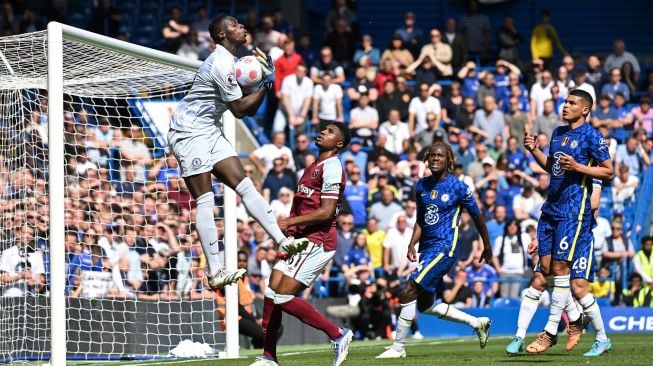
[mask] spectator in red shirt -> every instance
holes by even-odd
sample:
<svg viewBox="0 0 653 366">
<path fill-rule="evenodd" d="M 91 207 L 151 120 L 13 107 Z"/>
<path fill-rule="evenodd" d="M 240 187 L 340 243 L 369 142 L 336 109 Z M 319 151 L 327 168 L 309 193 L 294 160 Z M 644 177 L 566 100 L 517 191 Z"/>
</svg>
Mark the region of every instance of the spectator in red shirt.
<svg viewBox="0 0 653 366">
<path fill-rule="evenodd" d="M 274 87 L 277 98 L 281 97 L 280 91 L 282 82 L 285 77 L 292 74 L 296 71 L 297 66 L 303 62 L 303 59 L 301 55 L 295 52 L 295 44 L 293 39 L 289 38 L 283 43 L 284 54 L 280 57 L 279 57 L 275 63 L 275 78 Z"/>
</svg>

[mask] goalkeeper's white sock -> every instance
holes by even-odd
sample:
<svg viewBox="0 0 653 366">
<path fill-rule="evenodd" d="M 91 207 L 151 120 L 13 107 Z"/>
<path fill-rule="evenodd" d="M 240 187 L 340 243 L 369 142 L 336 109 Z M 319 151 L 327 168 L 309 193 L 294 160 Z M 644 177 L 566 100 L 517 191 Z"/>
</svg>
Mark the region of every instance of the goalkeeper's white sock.
<svg viewBox="0 0 653 366">
<path fill-rule="evenodd" d="M 554 276 L 554 285 L 552 293 L 552 298 L 549 317 L 544 329 L 548 333 L 552 335 L 556 335 L 558 331 L 558 328 L 561 317 L 567 303 L 568 299 L 571 295 L 569 288 L 570 286 L 570 274 L 560 276 Z"/>
<path fill-rule="evenodd" d="M 270 207 L 256 189 L 250 178 L 246 177 L 236 186 L 235 190 L 241 197 L 244 205 L 248 212 L 263 228 L 270 237 L 279 245 L 286 237 L 280 229 Z"/>
<path fill-rule="evenodd" d="M 392 347 L 395 351 L 401 352 L 405 348 L 405 344 L 411 325 L 415 318 L 416 314 L 416 301 L 413 301 L 406 304 L 401 304 L 402 308 L 399 316 L 397 320 L 396 330 L 395 337 Z"/>
<path fill-rule="evenodd" d="M 537 310 L 542 291 L 536 289 L 532 287 L 527 288 L 525 292 L 521 302 L 519 311 L 516 335 L 518 337 L 525 339 L 525 335 L 534 315 Z"/>
<path fill-rule="evenodd" d="M 444 303 L 440 303 L 432 306 L 423 312 L 425 314 L 435 315 L 440 318 L 455 322 L 464 323 L 475 329 L 479 326 L 479 322 L 477 318 L 462 311 L 454 307 Z"/>
<path fill-rule="evenodd" d="M 596 329 L 596 340 L 604 342 L 608 340 L 599 306 L 596 302 L 594 297 L 590 292 L 586 296 L 579 300 L 579 302 L 583 308 L 583 311 L 585 315 L 590 317 L 592 326 Z"/>
<path fill-rule="evenodd" d="M 198 233 L 204 254 L 207 260 L 209 275 L 215 275 L 216 272 L 223 267 L 219 257 L 219 246 L 217 230 L 215 225 L 214 212 L 214 197 L 213 192 L 207 192 L 196 199 L 197 206 L 196 209 L 196 229 Z"/>
</svg>

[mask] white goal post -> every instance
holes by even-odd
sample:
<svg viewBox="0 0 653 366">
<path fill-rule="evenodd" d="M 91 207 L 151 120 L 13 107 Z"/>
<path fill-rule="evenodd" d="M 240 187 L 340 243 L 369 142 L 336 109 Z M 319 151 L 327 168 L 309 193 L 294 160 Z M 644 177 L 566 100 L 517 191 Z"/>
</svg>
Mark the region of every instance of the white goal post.
<svg viewBox="0 0 653 366">
<path fill-rule="evenodd" d="M 128 120 L 147 120 L 143 127 L 158 131 L 140 102 L 140 97 L 155 96 L 159 102 L 177 98 L 188 88 L 201 62 L 107 37 L 55 22 L 50 22 L 46 32 L 0 38 L 0 106 L 3 112 L 16 109 L 21 110 L 16 120 L 22 124 L 33 111 L 25 107 L 28 94 L 47 99 L 47 113 L 43 113 L 41 118 L 47 117 L 47 165 L 42 168 L 47 178 L 49 221 L 47 236 L 50 269 L 48 277 L 49 289 L 22 304 L 18 301 L 0 299 L 0 305 L 5 306 L 6 313 L 0 312 L 0 338 L 6 336 L 16 338 L 0 340 L 0 362 L 45 360 L 49 359 L 52 366 L 65 365 L 70 356 L 70 315 L 68 291 L 69 270 L 66 231 L 70 214 L 66 208 L 70 201 L 68 197 L 67 154 L 65 143 L 67 125 L 64 116 L 70 109 L 65 106 L 72 104 L 84 106 L 99 121 L 107 111 L 121 110 Z M 216 303 L 214 299 L 184 300 L 180 294 L 179 299 L 165 299 L 158 297 L 153 301 L 139 303 L 140 298 L 125 298 L 126 305 L 119 300 L 109 300 L 111 304 L 118 305 L 124 318 L 140 306 L 147 306 L 155 313 L 146 315 L 166 317 L 169 309 L 181 309 L 178 314 L 168 317 L 170 324 L 143 324 L 150 348 L 159 353 L 151 356 L 159 357 L 165 348 L 158 347 L 157 340 L 166 337 L 165 330 L 172 326 L 185 326 L 186 313 L 198 308 L 204 311 L 192 320 L 200 329 L 209 321 L 219 322 L 214 308 L 207 305 Z M 237 268 L 236 193 L 224 186 L 222 199 L 224 258 L 228 271 Z M 238 292 L 236 284 L 225 288 L 226 306 L 224 348 L 219 350 L 227 358 L 239 357 L 238 312 Z M 40 329 L 39 337 L 27 336 L 28 340 L 16 339 L 24 336 L 24 330 L 17 329 L 9 330 L 12 325 L 12 314 L 24 312 L 28 303 L 35 304 L 37 315 L 50 331 Z M 235 140 L 235 118 L 229 112 L 223 116 L 226 136 L 231 141 Z M 125 354 L 124 347 L 108 346 L 107 359 L 118 359 L 131 356 L 137 353 Z M 81 307 L 74 312 L 85 312 L 84 305 L 99 308 L 99 313 L 110 311 L 105 304 L 93 306 L 95 299 L 80 299 Z M 118 332 L 120 324 L 113 324 L 111 339 L 123 346 L 131 340 Z M 114 107 L 108 101 L 106 105 L 88 105 L 89 101 L 125 99 L 124 106 Z M 94 338 L 103 338 L 88 330 L 78 329 L 79 337 L 95 343 Z M 163 151 L 166 131 L 159 131 L 158 136 L 149 136 Z M 94 359 L 94 353 L 85 349 L 74 354 L 76 359 Z M 10 147 L 0 145 L 0 158 L 4 158 Z M 83 321 L 107 321 L 107 319 L 77 319 L 83 328 Z M 25 344 L 34 344 L 36 349 L 26 349 Z M 38 58 L 47 59 L 47 75 L 44 69 L 44 61 Z M 38 348 L 49 343 L 50 351 Z M 112 323 L 128 322 L 117 317 Z M 213 328 L 209 327 L 201 331 L 211 334 Z M 22 129 L 9 124 L 10 131 Z M 0 282 L 0 296 L 6 287 Z M 132 115 L 133 111 L 140 111 L 143 115 Z M 146 323 L 138 319 L 132 319 L 134 323 Z M 0 165 L 0 183 L 2 183 L 2 169 Z M 100 325 L 98 332 L 107 331 Z M 4 122 L 0 116 L 0 129 Z M 158 158 L 166 159 L 165 153 Z M 49 310 L 38 311 L 48 306 Z M 4 136 L 0 130 L 0 139 Z M 31 62 L 33 70 L 28 67 Z"/>
</svg>

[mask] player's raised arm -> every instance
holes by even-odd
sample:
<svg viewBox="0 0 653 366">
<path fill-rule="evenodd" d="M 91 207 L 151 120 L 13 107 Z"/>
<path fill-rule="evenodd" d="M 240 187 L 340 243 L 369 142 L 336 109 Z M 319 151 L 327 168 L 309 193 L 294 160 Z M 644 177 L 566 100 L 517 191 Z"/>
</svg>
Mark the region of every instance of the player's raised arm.
<svg viewBox="0 0 653 366">
<path fill-rule="evenodd" d="M 262 87 L 254 92 L 241 98 L 228 103 L 227 104 L 229 109 L 236 118 L 242 118 L 245 116 L 251 116 L 255 115 L 264 99 L 266 94 L 268 90 L 266 87 Z"/>
<path fill-rule="evenodd" d="M 549 157 L 543 151 L 539 149 L 537 142 L 537 135 L 531 133 L 529 125 L 527 125 L 525 129 L 524 146 L 533 156 L 540 167 L 546 171 L 550 173 L 551 171 L 551 163 Z"/>
</svg>

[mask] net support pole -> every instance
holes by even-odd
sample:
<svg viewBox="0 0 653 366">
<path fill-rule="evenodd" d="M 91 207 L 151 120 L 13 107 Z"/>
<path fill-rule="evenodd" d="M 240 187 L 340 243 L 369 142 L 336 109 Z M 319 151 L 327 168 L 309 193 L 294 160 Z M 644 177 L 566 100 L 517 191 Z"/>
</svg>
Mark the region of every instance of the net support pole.
<svg viewBox="0 0 653 366">
<path fill-rule="evenodd" d="M 236 211 L 236 192 L 225 185 L 224 192 L 224 234 L 225 266 L 228 271 L 233 271 L 237 269 L 237 232 L 236 228 L 237 224 Z M 238 284 L 233 284 L 225 287 L 226 307 L 226 337 L 225 352 L 227 358 L 239 358 L 239 352 L 238 304 Z M 223 129 L 226 138 L 231 144 L 235 146 L 236 134 L 236 120 L 232 113 L 227 111 L 222 115 Z"/>
<path fill-rule="evenodd" d="M 50 316 L 51 326 L 50 333 L 51 353 L 50 366 L 66 366 L 66 359 L 67 335 L 66 330 L 65 275 L 64 217 L 64 138 L 63 109 L 64 105 L 63 96 L 63 31 L 60 23 L 49 23 L 48 28 L 48 108 L 49 166 L 48 171 L 50 223 L 49 230 L 50 262 L 50 298 L 51 312 Z"/>
</svg>

